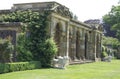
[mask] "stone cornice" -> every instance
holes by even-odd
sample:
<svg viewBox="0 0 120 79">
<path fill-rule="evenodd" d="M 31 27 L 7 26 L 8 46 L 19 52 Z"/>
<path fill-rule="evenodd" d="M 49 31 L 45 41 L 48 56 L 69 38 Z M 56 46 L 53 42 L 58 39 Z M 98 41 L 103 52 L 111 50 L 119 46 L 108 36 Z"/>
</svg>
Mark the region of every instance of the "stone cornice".
<svg viewBox="0 0 120 79">
<path fill-rule="evenodd" d="M 20 32 L 22 30 L 20 29 L 21 23 L 17 22 L 12 22 L 14 23 L 0 23 L 0 30 L 14 30 Z"/>
<path fill-rule="evenodd" d="M 0 22 L 0 27 L 20 27 L 21 25 L 21 23 L 19 22 L 11 22 L 7 23 L 7 22 L 4 23 Z"/>
<path fill-rule="evenodd" d="M 0 10 L 0 14 L 7 14 L 11 12 L 13 12 L 9 9 L 5 10 Z"/>
<path fill-rule="evenodd" d="M 78 24 L 82 25 L 90 29 L 91 29 L 91 25 L 90 27 L 89 25 L 79 21 L 71 19 L 70 21 L 75 23 Z"/>
</svg>

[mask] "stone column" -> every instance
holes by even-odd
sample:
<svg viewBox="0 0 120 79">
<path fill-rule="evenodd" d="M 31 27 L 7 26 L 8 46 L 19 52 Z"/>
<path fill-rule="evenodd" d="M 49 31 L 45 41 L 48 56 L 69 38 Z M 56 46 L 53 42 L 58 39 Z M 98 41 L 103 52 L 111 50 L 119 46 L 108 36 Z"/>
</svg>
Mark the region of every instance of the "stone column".
<svg viewBox="0 0 120 79">
<path fill-rule="evenodd" d="M 100 35 L 100 57 L 101 59 L 102 49 L 102 32 Z"/>
<path fill-rule="evenodd" d="M 94 34 L 95 32 L 94 36 L 95 34 L 94 45 L 94 56 L 96 62 L 96 52 L 97 54 L 96 49 L 96 42 L 97 34 L 95 30 Z"/>
<path fill-rule="evenodd" d="M 73 32 L 74 35 L 73 40 L 74 38 L 73 42 L 74 40 L 74 60 L 77 60 L 76 53 L 77 53 L 76 50 L 76 29 L 78 28 L 74 28 L 74 34 Z"/>
</svg>

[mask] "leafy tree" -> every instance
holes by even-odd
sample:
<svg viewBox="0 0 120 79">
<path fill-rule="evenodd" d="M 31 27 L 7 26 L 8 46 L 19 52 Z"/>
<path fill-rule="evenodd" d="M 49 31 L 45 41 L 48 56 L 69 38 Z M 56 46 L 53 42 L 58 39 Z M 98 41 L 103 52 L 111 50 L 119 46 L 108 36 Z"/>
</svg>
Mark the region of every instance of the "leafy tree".
<svg viewBox="0 0 120 79">
<path fill-rule="evenodd" d="M 108 37 L 112 37 L 116 38 L 116 31 L 111 30 L 111 28 L 110 24 L 103 23 L 102 26 L 103 24 L 104 34 L 104 35 Z"/>
<path fill-rule="evenodd" d="M 116 31 L 116 35 L 119 40 L 120 40 L 120 6 L 113 6 L 110 12 L 104 16 L 103 15 L 103 19 L 104 23 L 109 25 L 110 27 L 111 25 L 110 29 Z"/>
<path fill-rule="evenodd" d="M 115 49 L 117 49 L 118 46 L 120 46 L 120 43 L 118 39 L 116 38 L 111 37 L 107 37 L 103 36 L 102 44 L 106 46 L 106 45 L 110 45 Z"/>
<path fill-rule="evenodd" d="M 119 53 L 120 42 L 117 38 L 109 37 L 107 37 L 103 36 L 102 45 L 103 43 L 103 48 L 102 57 L 105 57 L 107 54 L 110 55 L 114 54 L 115 57 L 119 58 L 119 55 L 120 51 Z M 104 50 L 109 48 L 105 46 L 109 46 L 113 48 L 111 49 L 115 50 L 111 52 L 108 50 Z"/>
</svg>

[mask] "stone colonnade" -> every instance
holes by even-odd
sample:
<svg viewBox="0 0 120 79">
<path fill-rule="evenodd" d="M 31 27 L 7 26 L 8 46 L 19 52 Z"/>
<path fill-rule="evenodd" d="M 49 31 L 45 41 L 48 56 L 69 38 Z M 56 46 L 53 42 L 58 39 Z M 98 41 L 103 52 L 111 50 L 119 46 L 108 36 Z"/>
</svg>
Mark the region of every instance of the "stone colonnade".
<svg viewBox="0 0 120 79">
<path fill-rule="evenodd" d="M 55 38 L 54 39 L 58 47 L 58 51 L 57 56 L 69 56 L 70 60 L 71 61 L 88 60 L 96 60 L 100 59 L 101 53 L 101 42 L 102 34 L 101 30 L 96 27 L 96 29 L 92 29 L 89 25 L 79 22 L 76 22 L 78 21 L 67 19 L 69 18 L 62 17 L 56 14 L 53 14 L 51 18 L 50 31 L 51 36 Z"/>
</svg>

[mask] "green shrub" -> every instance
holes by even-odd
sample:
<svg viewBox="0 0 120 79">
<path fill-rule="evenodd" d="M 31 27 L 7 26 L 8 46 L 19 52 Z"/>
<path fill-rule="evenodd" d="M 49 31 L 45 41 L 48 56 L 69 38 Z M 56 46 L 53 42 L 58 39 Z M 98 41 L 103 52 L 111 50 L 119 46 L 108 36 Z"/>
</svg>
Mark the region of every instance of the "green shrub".
<svg viewBox="0 0 120 79">
<path fill-rule="evenodd" d="M 4 73 L 9 72 L 9 65 L 4 63 L 5 64 L 0 64 L 0 73 Z"/>
<path fill-rule="evenodd" d="M 9 63 L 0 63 L 0 73 L 4 73 L 18 71 L 29 70 L 33 69 L 37 69 L 41 68 L 41 64 L 40 61 L 32 61 L 30 62 L 23 62 Z"/>
<path fill-rule="evenodd" d="M 17 60 L 21 62 L 22 61 L 23 62 L 28 61 L 32 61 L 33 57 L 32 53 L 28 50 L 28 46 L 29 48 L 28 44 L 28 40 L 26 38 L 25 33 L 20 33 L 19 37 L 18 35 L 17 46 L 17 51 L 18 55 L 17 56 Z"/>
<path fill-rule="evenodd" d="M 107 52 L 103 51 L 102 53 L 103 57 L 107 57 L 108 56 Z"/>
<path fill-rule="evenodd" d="M 101 57 L 103 58 L 108 56 L 107 49 L 105 46 L 102 46 L 102 50 Z"/>
<path fill-rule="evenodd" d="M 11 42 L 10 39 L 6 38 L 7 39 L 1 39 L 0 37 L 0 62 L 4 63 L 7 62 L 12 62 L 12 57 L 11 57 L 13 53 L 14 47 Z"/>
<path fill-rule="evenodd" d="M 43 67 L 50 67 L 51 66 L 51 62 L 53 58 L 57 52 L 58 50 L 57 46 L 54 41 L 53 38 L 50 38 L 46 40 L 45 44 L 45 48 L 43 56 L 41 59 L 41 63 Z"/>
</svg>

